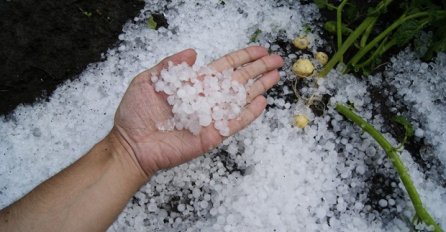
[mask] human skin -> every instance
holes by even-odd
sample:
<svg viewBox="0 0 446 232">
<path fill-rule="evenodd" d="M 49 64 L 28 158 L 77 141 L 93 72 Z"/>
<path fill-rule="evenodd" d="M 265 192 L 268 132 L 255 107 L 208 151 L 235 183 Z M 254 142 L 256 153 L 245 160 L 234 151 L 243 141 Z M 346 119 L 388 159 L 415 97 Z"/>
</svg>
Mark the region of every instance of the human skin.
<svg viewBox="0 0 446 232">
<path fill-rule="evenodd" d="M 224 138 L 212 125 L 204 128 L 196 136 L 185 130 L 159 131 L 155 125 L 171 117 L 171 107 L 167 102 L 166 94 L 156 92 L 150 80 L 151 75 L 158 74 L 169 62 L 194 64 L 196 57 L 195 50 L 188 49 L 166 58 L 154 67 L 139 74 L 131 82 L 115 114 L 114 126 L 108 135 L 79 160 L 38 186 L 18 201 L 0 211 L 0 231 L 105 231 L 116 218 L 136 191 L 158 171 L 179 165 L 195 158 L 221 143 Z M 283 64 L 282 58 L 276 55 L 269 55 L 265 47 L 253 46 L 227 54 L 209 65 L 219 72 L 232 67 L 235 71 L 232 79 L 244 84 L 250 79 L 256 79 L 247 94 L 248 103 L 237 119 L 230 120 L 229 125 L 231 135 L 246 127 L 260 115 L 266 106 L 266 99 L 261 95 L 280 80 L 278 70 Z"/>
</svg>

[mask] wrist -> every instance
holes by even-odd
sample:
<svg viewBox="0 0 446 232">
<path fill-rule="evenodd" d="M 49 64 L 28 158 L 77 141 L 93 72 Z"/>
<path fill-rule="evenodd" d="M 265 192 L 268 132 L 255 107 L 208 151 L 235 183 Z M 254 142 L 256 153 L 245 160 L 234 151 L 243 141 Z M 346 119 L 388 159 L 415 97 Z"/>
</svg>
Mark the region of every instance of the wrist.
<svg viewBox="0 0 446 232">
<path fill-rule="evenodd" d="M 144 183 L 150 179 L 152 173 L 146 173 L 139 162 L 133 149 L 125 139 L 116 128 L 113 128 L 109 134 L 108 134 L 104 140 L 108 145 L 113 158 L 120 167 L 121 170 L 127 175 L 131 177 L 135 178 L 135 180 Z"/>
<path fill-rule="evenodd" d="M 9 220 L 9 224 L 3 225 L 11 227 L 7 229 L 0 224 L 0 231 L 10 231 L 14 230 L 27 231 L 105 231 L 123 209 L 130 199 L 149 178 L 141 169 L 137 161 L 132 156 L 131 149 L 117 137 L 113 130 L 105 138 L 94 146 L 89 152 L 74 163 L 50 179 L 41 184 L 22 199 L 0 212 L 0 220 Z"/>
</svg>

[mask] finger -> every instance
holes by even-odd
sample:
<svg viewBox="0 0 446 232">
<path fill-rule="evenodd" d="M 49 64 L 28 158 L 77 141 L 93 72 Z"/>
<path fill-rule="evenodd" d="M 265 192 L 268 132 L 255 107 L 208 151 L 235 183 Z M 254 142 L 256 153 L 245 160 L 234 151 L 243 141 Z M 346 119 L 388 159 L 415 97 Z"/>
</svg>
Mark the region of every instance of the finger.
<svg viewBox="0 0 446 232">
<path fill-rule="evenodd" d="M 266 48 L 259 46 L 251 46 L 228 54 L 213 62 L 208 66 L 213 67 L 216 71 L 220 72 L 224 70 L 232 68 L 236 68 L 245 64 L 256 60 L 264 56 L 268 56 L 268 52 Z"/>
<path fill-rule="evenodd" d="M 182 51 L 171 56 L 165 58 L 155 66 L 147 71 L 150 74 L 154 73 L 158 74 L 161 70 L 168 67 L 168 62 L 172 62 L 175 64 L 179 64 L 183 62 L 185 62 L 189 65 L 191 66 L 195 63 L 197 54 L 194 49 L 187 49 Z"/>
<path fill-rule="evenodd" d="M 215 129 L 213 125 L 211 125 L 202 129 L 199 135 L 201 145 L 201 149 L 202 153 L 206 152 L 213 148 L 218 146 L 223 140 L 223 137 L 222 137 L 217 129 Z"/>
<path fill-rule="evenodd" d="M 266 101 L 265 97 L 261 96 L 256 96 L 258 97 L 254 98 L 252 102 L 246 106 L 246 107 L 237 118 L 230 121 L 229 122 L 230 135 L 232 135 L 244 128 L 256 119 L 262 113 L 266 106 Z"/>
<path fill-rule="evenodd" d="M 266 106 L 266 100 L 263 96 L 259 96 L 253 100 L 242 112 L 239 117 L 228 122 L 228 124 L 230 131 L 230 136 L 236 133 L 248 125 L 256 119 L 262 112 Z M 210 126 L 203 128 L 200 134 L 201 148 L 203 152 L 205 152 L 217 146 L 222 142 L 225 137 L 221 135 L 218 130 L 214 128 L 211 124 Z"/>
<path fill-rule="evenodd" d="M 260 95 L 264 93 L 273 86 L 280 80 L 280 76 L 278 70 L 276 69 L 274 70 L 269 72 L 262 76 L 257 80 L 253 83 L 253 84 L 249 89 L 247 93 L 247 102 L 250 102 L 255 98 Z"/>
<path fill-rule="evenodd" d="M 239 68 L 234 72 L 233 76 L 233 80 L 235 80 L 239 82 L 240 83 L 245 84 L 247 83 L 249 79 L 258 77 L 258 76 L 262 74 L 279 68 L 283 66 L 283 60 L 280 56 L 276 55 L 268 55 L 270 56 L 265 56 L 245 66 Z"/>
</svg>

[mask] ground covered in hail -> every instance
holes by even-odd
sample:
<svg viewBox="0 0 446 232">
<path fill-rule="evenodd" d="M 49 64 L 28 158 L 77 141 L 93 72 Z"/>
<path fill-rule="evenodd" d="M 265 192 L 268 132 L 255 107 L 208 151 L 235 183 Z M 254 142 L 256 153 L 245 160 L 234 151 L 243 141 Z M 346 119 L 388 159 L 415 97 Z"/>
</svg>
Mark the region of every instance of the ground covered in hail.
<svg viewBox="0 0 446 232">
<path fill-rule="evenodd" d="M 426 207 L 443 228 L 446 224 L 446 180 L 445 176 L 446 152 L 446 93 L 446 54 L 439 54 L 433 63 L 423 63 L 408 49 L 393 58 L 383 73 L 361 79 L 333 71 L 325 78 L 300 81 L 298 85 L 299 99 L 291 88 L 295 76 L 291 71 L 291 66 L 298 56 L 310 56 L 296 51 L 287 41 L 308 31 L 311 44 L 310 53 L 326 47 L 318 23 L 319 14 L 316 6 L 292 1 L 237 1 L 169 2 L 148 0 L 140 15 L 124 26 L 118 47 L 109 50 L 104 61 L 88 67 L 77 80 L 67 82 L 56 90 L 48 102 L 18 108 L 10 117 L 1 119 L 0 160 L 0 208 L 6 206 L 81 156 L 111 129 L 114 112 L 131 78 L 168 55 L 189 47 L 195 48 L 199 55 L 197 63 L 202 65 L 224 54 L 248 45 L 256 31 L 261 30 L 256 42 L 285 57 L 285 66 L 281 72 L 281 80 L 278 86 L 268 93 L 268 109 L 258 120 L 238 134 L 229 138 L 218 148 L 199 158 L 178 167 L 160 172 L 133 197 L 109 231 L 408 231 L 412 229 L 409 222 L 414 213 L 406 192 L 385 154 L 368 135 L 346 120 L 334 110 L 334 102 L 353 103 L 356 111 L 386 135 L 393 144 L 397 144 L 395 126 L 389 123 L 388 115 L 402 114 L 414 124 L 415 136 L 407 147 L 400 154 L 410 173 Z M 152 12 L 164 12 L 169 28 L 150 29 L 146 23 Z M 306 114 L 310 120 L 309 125 L 302 129 L 293 126 L 293 117 L 297 114 Z"/>
</svg>

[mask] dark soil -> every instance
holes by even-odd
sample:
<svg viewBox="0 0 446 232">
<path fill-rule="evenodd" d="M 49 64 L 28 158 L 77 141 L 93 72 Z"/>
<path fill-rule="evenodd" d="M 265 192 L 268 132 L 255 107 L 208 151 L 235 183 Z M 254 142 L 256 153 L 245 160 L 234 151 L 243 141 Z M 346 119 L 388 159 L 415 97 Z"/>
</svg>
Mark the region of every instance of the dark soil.
<svg viewBox="0 0 446 232">
<path fill-rule="evenodd" d="M 90 63 L 100 61 L 102 53 L 115 44 L 124 24 L 127 20 L 132 19 L 137 15 L 144 4 L 142 0 L 98 0 L 94 1 L 80 0 L 65 0 L 61 1 L 47 0 L 32 1 L 28 0 L 1 0 L 0 6 L 0 115 L 8 115 L 19 103 L 28 104 L 32 103 L 39 99 L 47 99 L 59 84 L 66 80 L 75 78 Z"/>
</svg>

